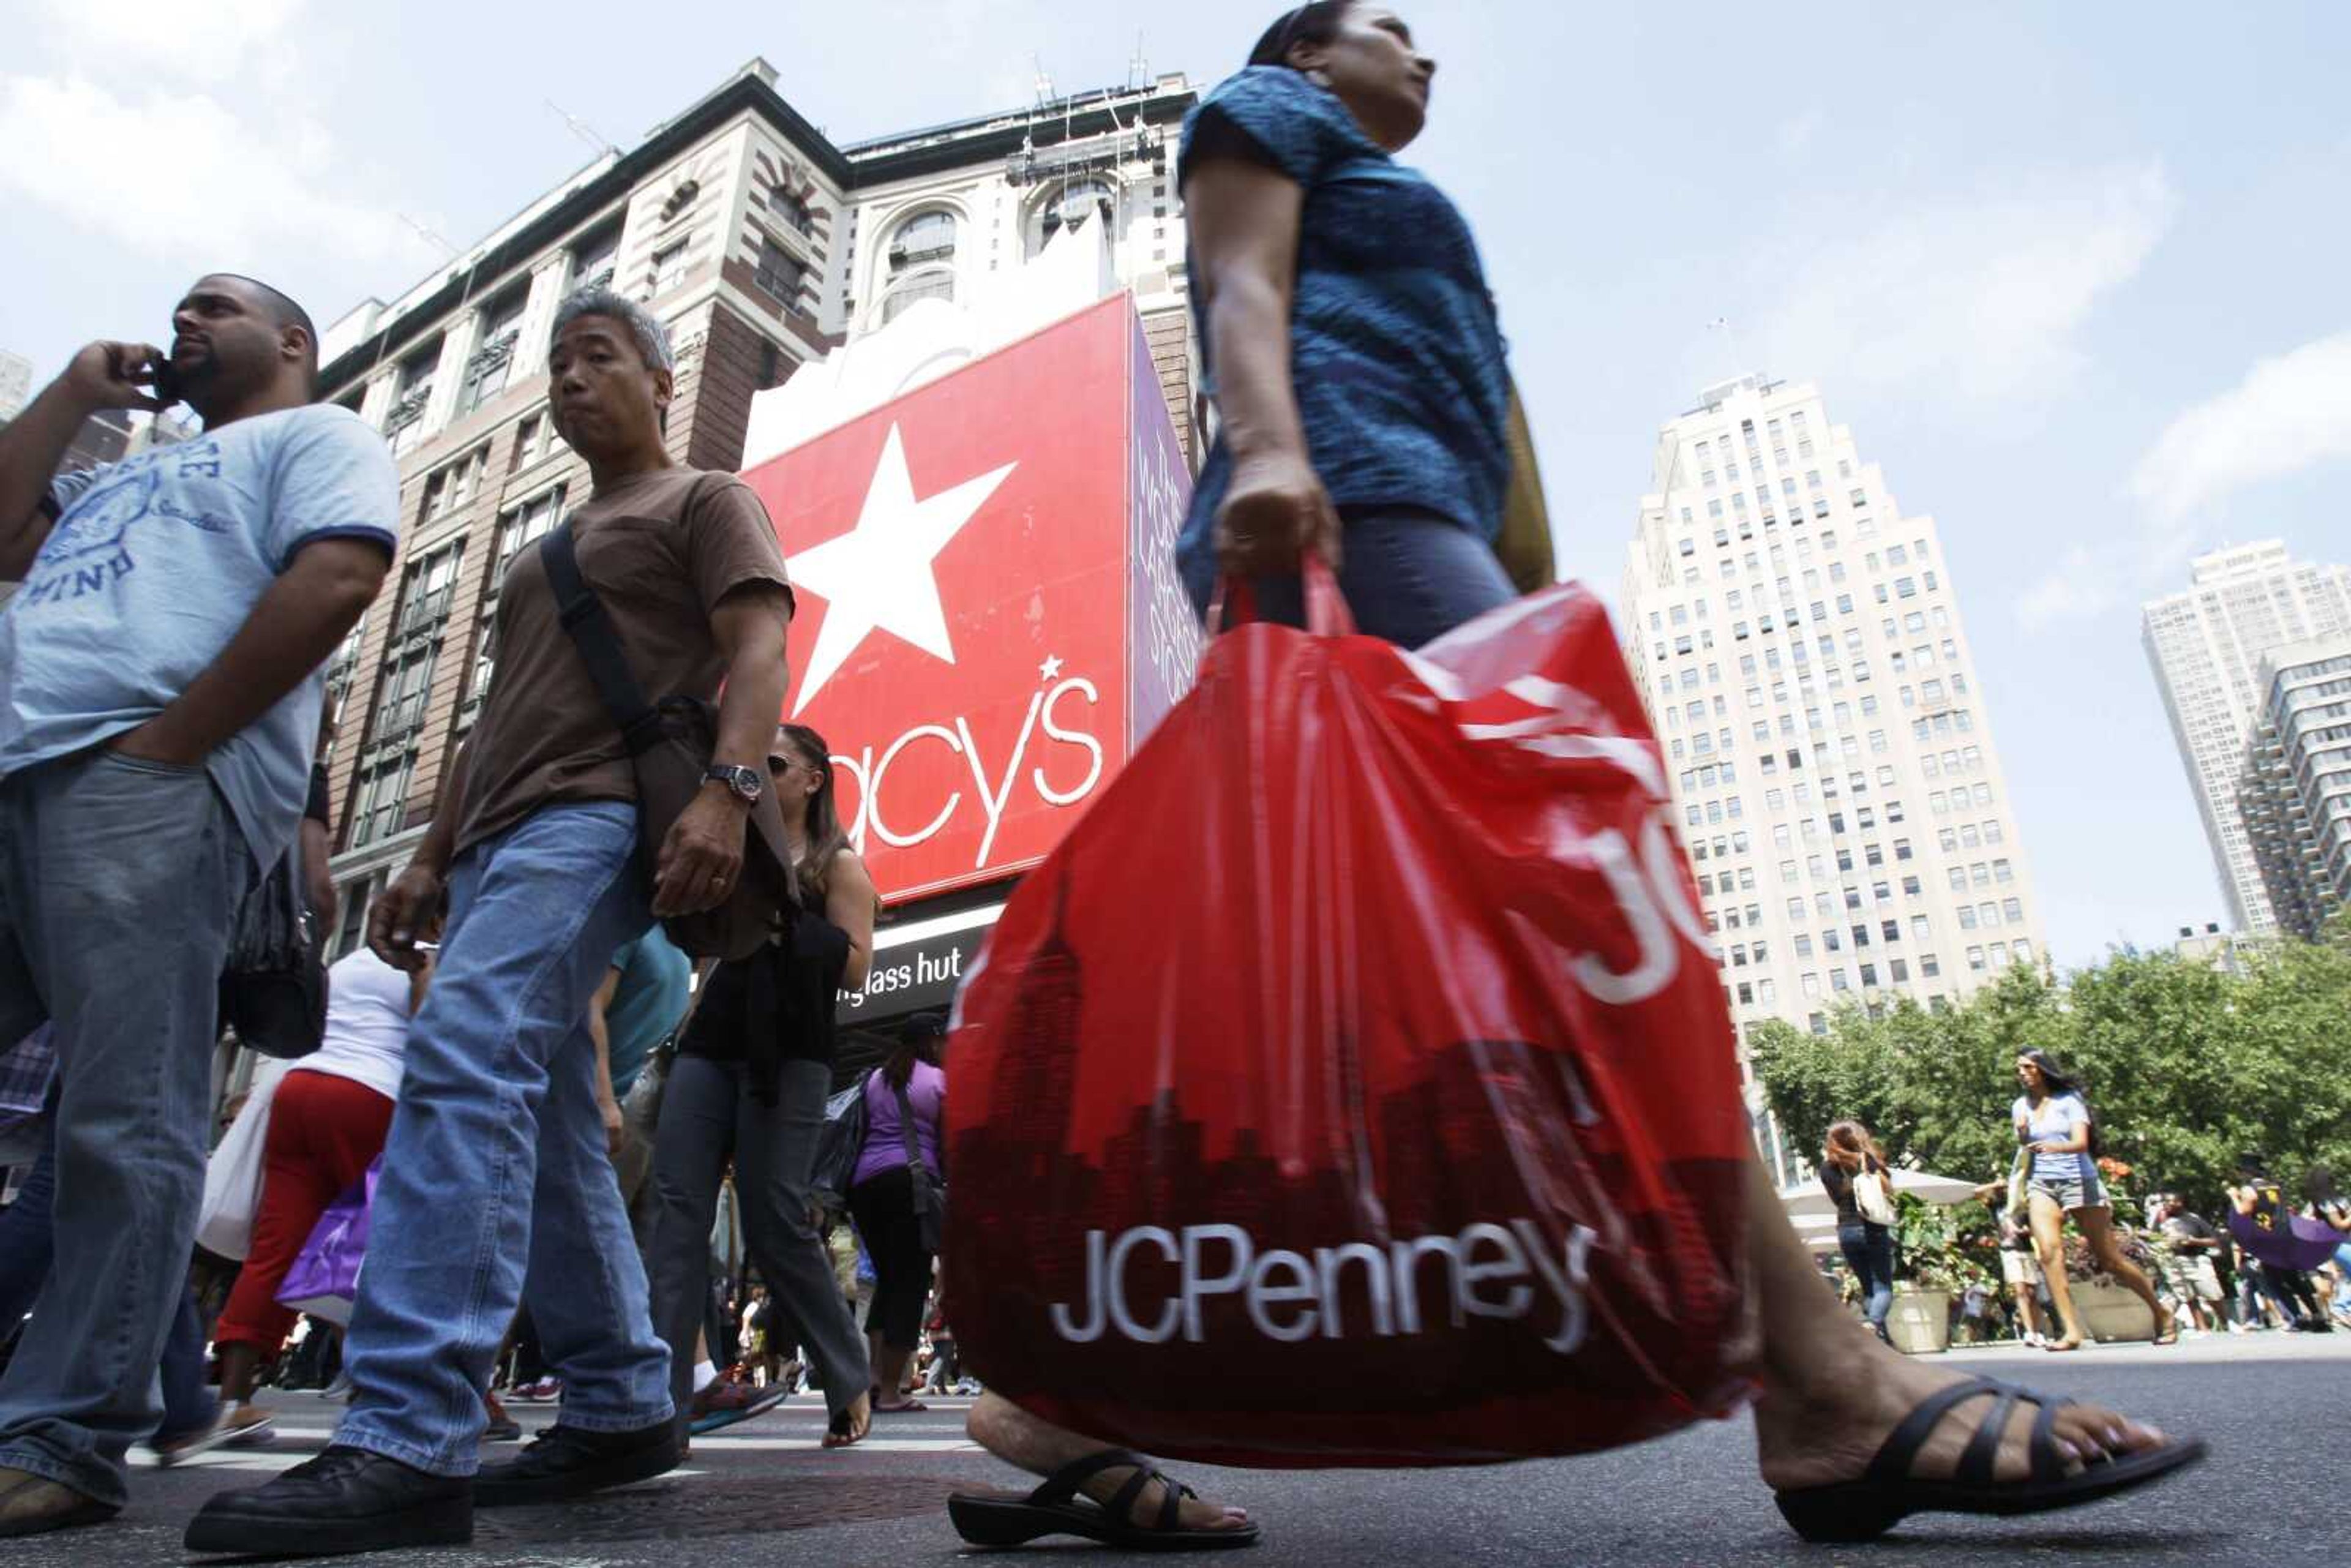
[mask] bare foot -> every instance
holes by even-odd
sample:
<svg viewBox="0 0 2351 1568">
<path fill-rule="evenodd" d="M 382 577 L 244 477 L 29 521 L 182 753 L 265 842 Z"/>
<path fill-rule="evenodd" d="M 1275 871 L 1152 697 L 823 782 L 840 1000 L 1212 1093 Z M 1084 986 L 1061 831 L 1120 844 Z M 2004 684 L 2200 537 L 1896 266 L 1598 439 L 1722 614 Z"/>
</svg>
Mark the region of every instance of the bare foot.
<svg viewBox="0 0 2351 1568">
<path fill-rule="evenodd" d="M 1755 1408 L 1760 1466 L 1764 1482 L 1780 1490 L 1859 1479 L 1896 1426 L 1925 1398 L 1964 1375 L 1922 1365 L 1873 1346 L 1803 1391 L 1772 1386 Z M 2163 1433 L 2099 1406 L 2074 1405 L 2057 1409 L 2053 1431 L 2069 1474 L 2112 1457 L 2160 1446 Z M 1966 1445 L 1995 1406 L 1992 1398 L 1980 1398 L 1959 1404 L 1941 1421 L 1911 1468 L 1919 1479 L 1947 1479 L 1955 1473 Z M 1995 1462 L 1995 1480 L 2022 1481 L 2031 1476 L 2031 1437 L 2038 1408 L 2021 1400 L 2011 1413 Z"/>
<path fill-rule="evenodd" d="M 997 1395 L 985 1393 L 971 1409 L 967 1427 L 973 1440 L 1004 1461 L 1043 1477 L 1105 1446 L 1047 1423 Z M 1176 1526 L 1185 1531 L 1239 1530 L 1249 1524 L 1246 1511 L 1187 1496 L 1180 1500 Z M 1130 1509 L 1130 1521 L 1139 1528 L 1156 1529 L 1165 1500 L 1165 1484 L 1147 1484 Z M 1105 1471 L 1089 1480 L 1081 1490 L 1094 1501 L 1106 1506 L 1133 1476 L 1133 1468 L 1122 1466 Z"/>
<path fill-rule="evenodd" d="M 870 1394 L 861 1393 L 853 1403 L 834 1419 L 822 1441 L 822 1446 L 827 1449 L 846 1448 L 864 1439 L 871 1433 L 872 1408 Z"/>
</svg>

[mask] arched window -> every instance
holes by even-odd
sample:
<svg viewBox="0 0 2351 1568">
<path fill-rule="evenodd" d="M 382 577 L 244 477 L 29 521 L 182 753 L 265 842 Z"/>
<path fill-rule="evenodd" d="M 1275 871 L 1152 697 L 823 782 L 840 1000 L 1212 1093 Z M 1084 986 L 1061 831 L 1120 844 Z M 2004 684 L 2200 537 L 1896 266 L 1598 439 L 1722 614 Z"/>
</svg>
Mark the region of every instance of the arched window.
<svg viewBox="0 0 2351 1568">
<path fill-rule="evenodd" d="M 952 261 L 956 249 L 956 221 L 954 214 L 942 210 L 932 210 L 916 214 L 898 226 L 888 248 L 889 267 L 893 275 L 925 265 Z"/>
<path fill-rule="evenodd" d="M 1043 200 L 1032 212 L 1027 227 L 1028 255 L 1034 256 L 1062 230 L 1077 231 L 1089 220 L 1099 217 L 1106 227 L 1114 224 L 1118 195 L 1113 186 L 1104 179 L 1091 176 L 1067 182 Z"/>
<path fill-rule="evenodd" d="M 955 263 L 957 243 L 957 219 L 950 211 L 933 209 L 914 214 L 899 225 L 893 234 L 886 250 L 885 294 L 881 319 L 886 324 L 916 301 L 931 298 L 952 301 L 955 297 Z"/>
</svg>

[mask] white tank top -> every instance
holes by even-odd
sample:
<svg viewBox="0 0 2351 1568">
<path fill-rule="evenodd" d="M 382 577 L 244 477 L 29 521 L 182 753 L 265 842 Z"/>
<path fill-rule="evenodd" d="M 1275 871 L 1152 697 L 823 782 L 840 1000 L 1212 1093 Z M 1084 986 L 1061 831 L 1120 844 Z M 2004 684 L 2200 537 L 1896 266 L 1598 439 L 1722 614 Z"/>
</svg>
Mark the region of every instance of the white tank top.
<svg viewBox="0 0 2351 1568">
<path fill-rule="evenodd" d="M 363 945 L 329 967 L 328 1014 L 321 1050 L 291 1064 L 294 1069 L 348 1079 L 396 1100 L 402 1074 L 405 1043 L 411 1020 L 409 1010 L 411 977 L 382 960 Z"/>
</svg>

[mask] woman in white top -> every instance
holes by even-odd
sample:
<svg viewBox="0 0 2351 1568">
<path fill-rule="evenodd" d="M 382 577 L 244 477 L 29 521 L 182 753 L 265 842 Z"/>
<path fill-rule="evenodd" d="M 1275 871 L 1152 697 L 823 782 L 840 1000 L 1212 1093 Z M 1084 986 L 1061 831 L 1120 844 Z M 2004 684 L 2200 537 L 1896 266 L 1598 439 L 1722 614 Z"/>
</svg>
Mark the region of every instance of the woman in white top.
<svg viewBox="0 0 2351 1568">
<path fill-rule="evenodd" d="M 280 1081 L 271 1105 L 265 1143 L 263 1179 L 248 1256 L 214 1334 L 221 1361 L 225 1437 L 250 1441 L 259 1438 L 273 1418 L 251 1402 L 257 1365 L 278 1353 L 298 1315 L 275 1299 L 287 1273 L 326 1207 L 360 1179 L 383 1148 L 401 1082 L 409 1023 L 429 984 L 430 963 L 412 976 L 394 968 L 363 945 L 329 967 L 328 1015 L 321 1049 L 302 1060 Z"/>
<path fill-rule="evenodd" d="M 2078 1350 L 2085 1341 L 2069 1289 L 2064 1258 L 2064 1221 L 2069 1214 L 2078 1223 L 2097 1268 L 2142 1298 L 2154 1318 L 2157 1344 L 2176 1343 L 2179 1332 L 2143 1272 L 2122 1255 L 2112 1227 L 2112 1215 L 2096 1167 L 2096 1125 L 2078 1084 L 2043 1051 L 2028 1049 L 2016 1059 L 2016 1073 L 2023 1091 L 2011 1108 L 2019 1142 L 2030 1153 L 2029 1207 L 2034 1249 L 2064 1328 L 2063 1337 L 2044 1346 L 2058 1353 Z"/>
</svg>

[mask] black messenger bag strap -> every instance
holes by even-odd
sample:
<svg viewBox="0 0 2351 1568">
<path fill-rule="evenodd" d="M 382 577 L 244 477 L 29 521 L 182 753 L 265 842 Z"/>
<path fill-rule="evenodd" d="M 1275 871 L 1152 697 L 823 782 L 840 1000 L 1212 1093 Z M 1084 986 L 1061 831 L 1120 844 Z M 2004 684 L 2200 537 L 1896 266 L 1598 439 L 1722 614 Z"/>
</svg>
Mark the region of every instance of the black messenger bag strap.
<svg viewBox="0 0 2351 1568">
<path fill-rule="evenodd" d="M 557 600 L 560 622 L 580 654 L 602 703 L 632 757 L 642 754 L 662 737 L 660 716 L 646 701 L 629 666 L 606 609 L 580 571 L 569 518 L 552 528 L 540 540 L 539 556 Z"/>
</svg>

